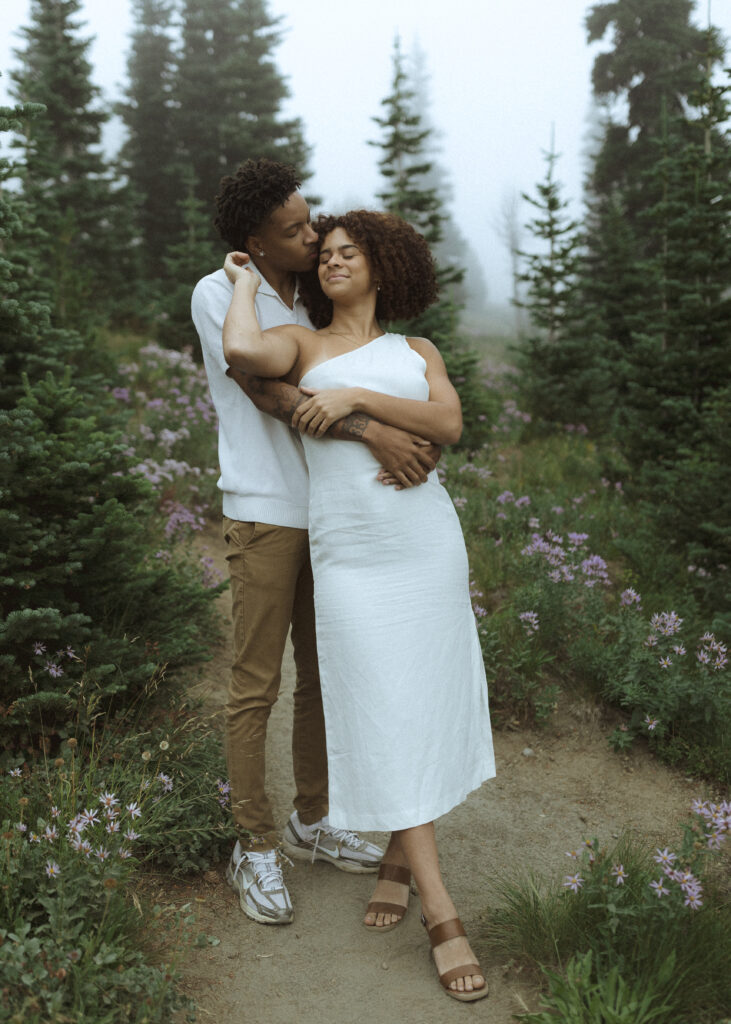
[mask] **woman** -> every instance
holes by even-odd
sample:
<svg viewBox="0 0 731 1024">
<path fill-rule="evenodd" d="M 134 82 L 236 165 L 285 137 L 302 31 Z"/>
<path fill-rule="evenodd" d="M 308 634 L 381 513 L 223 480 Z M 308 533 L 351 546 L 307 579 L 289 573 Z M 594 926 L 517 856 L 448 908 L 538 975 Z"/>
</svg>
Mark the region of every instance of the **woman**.
<svg viewBox="0 0 731 1024">
<path fill-rule="evenodd" d="M 309 397 L 298 407 L 293 424 L 302 432 L 310 477 L 310 542 L 315 588 L 318 647 L 327 733 L 331 823 L 338 827 L 392 831 L 364 924 L 374 932 L 395 928 L 407 911 L 411 873 L 417 885 L 438 973 L 447 994 L 464 1002 L 484 997 L 488 990 L 440 874 L 433 822 L 494 773 L 484 668 L 469 597 L 467 558 L 460 527 L 451 501 L 433 472 L 425 485 L 399 491 L 378 482 L 378 466 L 365 445 L 347 445 L 326 437 L 331 423 L 358 410 L 440 445 L 453 443 L 461 436 L 461 408 L 438 351 L 427 339 L 384 333 L 378 319 L 408 318 L 424 310 L 437 296 L 433 262 L 424 239 L 400 218 L 356 210 L 341 217 L 323 217 L 314 224 L 321 245 L 316 275 L 301 284 L 315 332 L 293 325 L 261 332 L 253 308 L 259 278 L 246 266 L 248 255 L 230 252 L 224 265 L 235 291 L 223 329 L 224 352 L 229 365 L 260 376 L 287 377 Z"/>
</svg>

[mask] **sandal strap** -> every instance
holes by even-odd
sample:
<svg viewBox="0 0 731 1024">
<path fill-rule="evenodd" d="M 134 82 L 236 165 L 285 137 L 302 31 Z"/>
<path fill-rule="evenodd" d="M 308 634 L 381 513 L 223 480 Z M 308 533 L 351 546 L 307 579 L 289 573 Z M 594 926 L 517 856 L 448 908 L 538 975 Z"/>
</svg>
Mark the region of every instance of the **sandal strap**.
<svg viewBox="0 0 731 1024">
<path fill-rule="evenodd" d="M 460 919 L 456 918 L 437 924 L 430 928 L 424 919 L 422 918 L 424 924 L 427 929 L 431 946 L 435 948 L 450 939 L 460 937 L 467 936 Z"/>
<path fill-rule="evenodd" d="M 379 868 L 378 875 L 378 879 L 393 881 L 405 885 L 409 885 L 411 880 L 411 872 L 407 867 L 399 865 L 382 862 Z"/>
<path fill-rule="evenodd" d="M 469 976 L 484 976 L 482 970 L 478 964 L 474 963 L 470 963 L 449 970 L 439 975 L 440 982 L 445 988 L 449 988 L 452 981 Z"/>
<path fill-rule="evenodd" d="M 373 901 L 367 904 L 366 913 L 387 913 L 398 914 L 401 918 L 405 915 L 407 908 L 402 905 L 380 901 Z"/>
</svg>

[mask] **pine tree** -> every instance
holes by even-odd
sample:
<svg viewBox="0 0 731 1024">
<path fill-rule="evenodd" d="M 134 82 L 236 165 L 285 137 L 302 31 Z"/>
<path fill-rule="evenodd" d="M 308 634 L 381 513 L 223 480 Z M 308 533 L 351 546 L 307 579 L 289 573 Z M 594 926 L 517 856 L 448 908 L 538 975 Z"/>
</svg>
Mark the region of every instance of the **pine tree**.
<svg viewBox="0 0 731 1024">
<path fill-rule="evenodd" d="M 206 207 L 194 196 L 192 179 L 188 177 L 189 194 L 178 208 L 178 219 L 185 232 L 180 241 L 168 247 L 164 259 L 164 270 L 169 282 L 159 303 L 160 313 L 157 319 L 157 337 L 166 347 L 179 348 L 189 345 L 198 352 L 197 337 L 190 315 L 191 294 L 196 282 L 223 260 L 220 248 L 210 241 L 210 220 Z"/>
<path fill-rule="evenodd" d="M 175 59 L 171 32 L 175 0 L 133 0 L 135 24 L 128 64 L 129 81 L 123 102 L 117 108 L 127 128 L 127 136 L 119 155 L 120 166 L 129 181 L 135 209 L 135 220 L 141 236 L 141 263 L 146 279 L 164 277 L 163 257 L 170 241 L 177 238 L 180 230 L 178 205 L 181 195 L 180 162 L 173 122 L 174 108 L 173 78 Z"/>
<path fill-rule="evenodd" d="M 400 216 L 418 230 L 433 248 L 441 243 L 446 215 L 436 186 L 426 180 L 433 166 L 426 155 L 431 131 L 422 125 L 420 114 L 414 108 L 415 95 L 406 72 L 398 36 L 394 43 L 391 92 L 382 102 L 385 116 L 372 118 L 383 131 L 382 141 L 369 143 L 383 150 L 378 165 L 387 185 L 378 195 L 387 210 Z M 395 330 L 414 336 L 426 336 L 440 348 L 449 374 L 460 395 L 465 426 L 461 443 L 462 447 L 475 448 L 484 438 L 495 412 L 479 379 L 478 356 L 459 335 L 459 308 L 449 289 L 461 282 L 465 271 L 457 265 L 436 266 L 441 298 L 420 316 L 408 322 L 393 325 Z"/>
<path fill-rule="evenodd" d="M 456 306 L 461 309 L 466 307 L 478 317 L 484 312 L 487 295 L 487 287 L 478 256 L 455 220 L 450 209 L 454 194 L 448 171 L 439 160 L 441 132 L 436 128 L 431 117 L 430 80 L 424 51 L 415 42 L 409 55 L 411 89 L 413 93 L 412 112 L 420 117 L 420 124 L 428 132 L 424 145 L 423 158 L 429 160 L 430 166 L 421 178 L 423 187 L 433 189 L 439 199 L 441 220 L 439 227 L 441 239 L 433 245 L 436 260 L 442 275 L 451 275 L 451 280 L 441 280 Z"/>
<path fill-rule="evenodd" d="M 308 153 L 300 120 L 281 118 L 281 105 L 288 95 L 288 89 L 271 56 L 280 39 L 279 19 L 270 15 L 264 0 L 184 0 L 182 14 L 182 48 L 174 80 L 174 90 L 177 109 L 174 124 L 183 164 L 193 170 L 196 197 L 211 209 L 221 178 L 249 157 L 264 156 L 293 165 L 305 174 Z M 185 199 L 187 189 L 181 184 L 178 201 Z"/>
<path fill-rule="evenodd" d="M 369 143 L 382 149 L 378 165 L 386 186 L 378 195 L 387 210 L 400 216 L 420 232 L 434 250 L 442 240 L 445 215 L 437 187 L 426 180 L 433 166 L 425 154 L 432 133 L 422 125 L 421 116 L 414 108 L 415 94 L 410 85 L 398 36 L 395 40 L 392 58 L 393 73 L 391 92 L 382 102 L 385 116 L 372 118 L 384 133 L 381 141 Z M 464 274 L 462 268 L 454 266 L 441 267 L 437 264 L 437 277 L 441 298 L 421 316 L 408 324 L 412 333 L 426 335 L 444 350 L 456 343 L 459 311 L 449 286 L 460 282 Z"/>
<path fill-rule="evenodd" d="M 0 156 L 0 410 L 13 407 L 23 391 L 23 375 L 36 379 L 49 370 L 62 371 L 67 361 L 80 352 L 82 340 L 71 332 L 52 329 L 46 298 L 48 291 L 45 275 L 38 271 L 31 251 L 27 248 L 29 238 L 37 251 L 51 248 L 51 242 L 40 229 L 34 228 L 33 213 L 26 199 L 15 190 L 2 188 L 3 182 L 17 178 L 18 168 L 10 159 Z M 41 105 L 24 104 L 13 108 L 0 107 L 0 132 L 16 132 L 42 114 L 44 109 Z"/>
<path fill-rule="evenodd" d="M 380 147 L 382 154 L 377 165 L 388 186 L 378 195 L 388 210 L 399 215 L 413 225 L 432 246 L 441 241 L 444 216 L 441 209 L 442 205 L 437 188 L 432 184 L 426 184 L 424 180 L 433 167 L 425 152 L 431 133 L 422 123 L 421 115 L 414 110 L 415 92 L 410 86 L 398 35 L 394 42 L 392 61 L 393 72 L 391 92 L 382 102 L 385 112 L 385 116 L 372 118 L 384 134 L 380 141 L 369 144 Z"/>
<path fill-rule="evenodd" d="M 74 19 L 81 8 L 81 0 L 31 0 L 31 24 L 22 30 L 26 47 L 17 53 L 22 66 L 12 74 L 14 96 L 20 101 L 44 104 L 44 114 L 22 124 L 20 144 L 24 151 L 23 194 L 33 211 L 36 228 L 54 241 L 51 247 L 36 252 L 36 259 L 42 262 L 51 289 L 53 313 L 60 323 L 79 324 L 87 315 L 90 307 L 106 306 L 110 295 L 124 290 L 129 277 L 123 270 L 129 241 L 122 232 L 125 218 L 117 216 L 122 196 L 114 195 L 108 170 L 101 152 L 101 130 L 108 117 L 99 104 L 99 89 L 90 82 L 91 69 L 87 55 L 90 40 L 78 38 L 80 23 Z"/>
<path fill-rule="evenodd" d="M 598 194 L 607 194 L 617 187 L 623 190 L 630 216 L 644 205 L 642 191 L 638 186 L 638 174 L 654 160 L 652 142 L 661 132 L 662 120 L 667 114 L 672 118 L 684 115 L 689 95 L 697 89 L 705 71 L 706 33 L 691 24 L 690 17 L 695 5 L 694 0 L 612 0 L 593 5 L 586 19 L 588 42 L 602 41 L 611 29 L 613 48 L 598 55 L 594 61 L 592 80 L 594 97 L 608 104 L 620 102 L 627 110 L 621 120 L 607 119 L 602 146 L 596 156 L 591 185 Z M 713 30 L 715 48 L 720 42 L 717 31 Z"/>
<path fill-rule="evenodd" d="M 673 122 L 676 145 L 683 146 L 697 142 L 698 132 L 687 112 L 707 73 L 707 55 L 712 51 L 714 66 L 720 52 L 719 33 L 714 29 L 704 32 L 689 23 L 694 0 L 615 0 L 593 6 L 586 20 L 589 42 L 601 41 L 612 30 L 614 48 L 596 56 L 592 76 L 594 95 L 605 107 L 604 127 L 589 180 L 588 213 L 585 235 L 587 248 L 586 285 L 590 303 L 596 305 L 598 317 L 606 326 L 606 339 L 631 361 L 633 323 L 652 296 L 645 280 L 627 269 L 639 261 L 654 257 L 658 238 L 648 237 L 641 223 L 642 214 L 662 198 L 648 187 L 654 179 L 642 177 L 652 170 L 668 119 Z"/>
<path fill-rule="evenodd" d="M 540 251 L 520 252 L 527 269 L 519 277 L 526 286 L 526 297 L 522 305 L 528 310 L 535 332 L 529 335 L 521 347 L 520 362 L 523 373 L 523 393 L 532 412 L 549 421 L 563 423 L 568 421 L 587 423 L 593 398 L 587 385 L 592 373 L 592 357 L 579 314 L 577 294 L 580 259 L 579 224 L 568 216 L 568 201 L 562 197 L 561 186 L 554 174 L 558 157 L 552 139 L 550 151 L 544 153 L 546 168 L 545 179 L 536 186 L 536 197 L 524 193 L 522 198 L 534 208 L 534 218 L 525 226 L 540 247 Z"/>
</svg>

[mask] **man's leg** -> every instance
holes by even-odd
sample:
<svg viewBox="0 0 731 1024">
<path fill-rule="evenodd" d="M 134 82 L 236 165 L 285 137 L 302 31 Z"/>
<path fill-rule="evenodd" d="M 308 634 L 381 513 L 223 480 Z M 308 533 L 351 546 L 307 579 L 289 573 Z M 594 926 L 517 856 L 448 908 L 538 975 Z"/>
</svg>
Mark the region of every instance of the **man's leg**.
<svg viewBox="0 0 731 1024">
<path fill-rule="evenodd" d="M 316 647 L 312 573 L 308 555 L 297 580 L 292 617 L 292 639 L 297 676 L 294 698 L 294 710 L 292 740 L 293 765 L 296 790 L 294 805 L 303 824 L 311 825 L 323 818 L 328 812 L 328 778 L 325 728 Z"/>
<path fill-rule="evenodd" d="M 295 811 L 284 830 L 283 847 L 290 855 L 299 859 L 327 861 L 342 870 L 360 873 L 376 872 L 384 851 L 363 839 L 355 832 L 331 827 L 327 818 L 328 802 L 328 785 L 326 739 L 316 648 L 312 575 L 308 557 L 299 577 L 292 617 L 292 636 L 297 674 L 297 682 L 294 695 L 294 717 L 292 743 L 294 770 L 296 786 Z"/>
<path fill-rule="evenodd" d="M 298 577 L 307 554 L 307 534 L 304 530 L 224 519 L 224 529 L 232 585 L 234 654 L 226 720 L 226 748 L 233 813 L 242 849 L 264 850 L 273 848 L 278 842 L 271 806 L 265 790 L 265 744 L 268 719 L 279 692 L 282 656 L 291 618 Z"/>
</svg>

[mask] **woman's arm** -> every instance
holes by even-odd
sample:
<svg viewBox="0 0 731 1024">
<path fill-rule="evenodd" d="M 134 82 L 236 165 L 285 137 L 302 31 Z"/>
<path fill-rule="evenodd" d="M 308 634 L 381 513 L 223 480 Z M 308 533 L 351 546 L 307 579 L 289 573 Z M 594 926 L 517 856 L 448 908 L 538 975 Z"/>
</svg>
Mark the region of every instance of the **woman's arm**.
<svg viewBox="0 0 731 1024">
<path fill-rule="evenodd" d="M 437 348 L 425 338 L 409 338 L 409 343 L 424 359 L 427 365 L 425 373 L 431 394 L 428 401 L 399 398 L 362 388 L 329 389 L 313 393 L 312 389 L 301 389 L 311 396 L 295 410 L 292 421 L 294 427 L 313 436 L 322 436 L 335 421 L 354 412 L 363 412 L 389 425 L 412 432 L 438 445 L 452 444 L 459 440 L 462 430 L 462 416 L 459 398 L 448 377 L 443 360 Z"/>
<path fill-rule="evenodd" d="M 223 350 L 226 361 L 231 367 L 262 377 L 283 377 L 294 367 L 299 355 L 297 334 L 303 329 L 288 325 L 262 332 L 257 321 L 254 299 L 261 279 L 246 266 L 250 258 L 244 253 L 234 252 L 227 255 L 224 266 L 227 275 L 234 285 L 233 297 L 223 325 Z"/>
<path fill-rule="evenodd" d="M 427 476 L 435 467 L 440 456 L 440 448 L 413 434 L 382 423 L 364 413 L 352 413 L 332 424 L 327 437 L 340 440 L 351 440 L 365 443 L 381 466 L 384 474 L 384 482 L 396 484 L 398 489 L 426 482 Z M 308 399 L 300 389 L 281 380 L 264 379 L 246 374 L 230 367 L 227 373 L 240 387 L 258 409 L 291 426 L 295 410 Z"/>
</svg>

